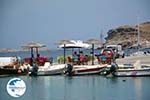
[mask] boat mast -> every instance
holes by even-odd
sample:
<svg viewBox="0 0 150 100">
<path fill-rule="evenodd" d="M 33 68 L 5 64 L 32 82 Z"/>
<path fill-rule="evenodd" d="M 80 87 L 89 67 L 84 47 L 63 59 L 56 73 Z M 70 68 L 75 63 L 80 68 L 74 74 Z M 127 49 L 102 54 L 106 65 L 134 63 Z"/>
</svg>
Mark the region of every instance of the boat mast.
<svg viewBox="0 0 150 100">
<path fill-rule="evenodd" d="M 137 24 L 138 22 L 137 27 L 138 38 L 137 42 L 138 50 L 140 46 L 140 27 L 139 20 L 139 16 L 137 16 Z"/>
<path fill-rule="evenodd" d="M 100 37 L 100 43 L 101 41 L 100 45 L 102 43 L 103 45 L 103 30 L 101 30 Z"/>
<path fill-rule="evenodd" d="M 101 47 L 99 48 L 104 47 L 104 43 L 103 38 L 104 37 L 103 34 L 103 30 L 101 28 L 100 38 L 100 42 L 99 47 Z"/>
</svg>

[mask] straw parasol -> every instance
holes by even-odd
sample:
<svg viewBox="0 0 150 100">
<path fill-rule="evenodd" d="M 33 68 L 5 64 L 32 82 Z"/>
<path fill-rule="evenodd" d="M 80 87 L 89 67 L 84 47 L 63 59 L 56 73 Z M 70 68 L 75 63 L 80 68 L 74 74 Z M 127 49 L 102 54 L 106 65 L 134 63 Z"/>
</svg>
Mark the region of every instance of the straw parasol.
<svg viewBox="0 0 150 100">
<path fill-rule="evenodd" d="M 100 40 L 92 38 L 93 39 L 88 39 L 86 42 L 86 43 L 91 44 L 92 44 L 100 46 L 103 44 L 100 42 Z"/>
<path fill-rule="evenodd" d="M 39 48 L 46 47 L 46 45 L 40 43 L 34 42 L 29 42 L 31 43 L 26 43 L 28 44 L 21 46 L 24 48 Z"/>
<path fill-rule="evenodd" d="M 46 45 L 39 43 L 35 42 L 32 42 L 28 43 L 22 46 L 23 49 L 30 49 L 31 51 L 31 58 L 34 58 L 33 51 L 34 47 L 36 49 L 36 53 L 38 56 L 38 48 L 46 47 Z"/>
</svg>

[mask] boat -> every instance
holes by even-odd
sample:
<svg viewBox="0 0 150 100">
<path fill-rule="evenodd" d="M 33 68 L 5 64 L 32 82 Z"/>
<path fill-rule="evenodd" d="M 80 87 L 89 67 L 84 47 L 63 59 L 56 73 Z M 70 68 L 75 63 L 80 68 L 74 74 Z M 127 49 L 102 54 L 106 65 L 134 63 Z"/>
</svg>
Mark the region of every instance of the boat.
<svg viewBox="0 0 150 100">
<path fill-rule="evenodd" d="M 109 66 L 104 70 L 100 73 L 103 75 L 109 76 L 122 77 L 135 77 L 146 76 L 150 76 L 150 66 L 146 65 L 141 65 L 140 60 L 137 60 L 133 65 L 131 64 L 118 65 L 115 63 Z"/>
<path fill-rule="evenodd" d="M 4 76 L 17 75 L 27 75 L 28 73 L 28 68 L 27 67 L 29 66 L 25 65 L 21 65 L 19 61 L 18 62 L 17 57 L 0 57 L 0 76 Z"/>
<path fill-rule="evenodd" d="M 150 65 L 150 59 L 149 61 L 150 57 L 150 54 L 148 53 L 145 54 L 143 51 L 139 51 L 134 53 L 133 53 L 129 56 L 127 56 L 123 58 L 116 59 L 116 63 L 119 65 L 126 64 L 132 64 L 132 65 L 138 60 L 140 60 L 140 63 L 143 65 Z"/>
<path fill-rule="evenodd" d="M 107 68 L 107 64 L 99 65 L 101 64 L 97 65 L 74 65 L 68 64 L 66 68 L 66 70 L 64 70 L 64 74 L 68 75 L 69 76 L 73 76 L 84 75 L 88 75 L 99 74 L 106 66 Z"/>
<path fill-rule="evenodd" d="M 46 76 L 55 75 L 59 75 L 63 74 L 63 72 L 66 66 L 65 64 L 60 64 L 52 65 L 48 62 L 47 62 L 43 65 L 45 66 L 38 66 L 37 69 L 35 65 L 35 67 L 32 67 L 32 71 L 31 69 L 29 75 L 30 75 L 33 76 L 31 75 L 38 76 Z"/>
<path fill-rule="evenodd" d="M 32 76 L 43 76 L 54 75 L 58 75 L 62 74 L 66 65 L 67 64 L 53 64 L 53 63 L 52 59 L 50 59 L 47 57 L 40 56 L 39 52 L 38 52 L 39 50 L 38 49 L 46 46 L 40 43 L 36 43 L 32 42 L 31 43 L 27 43 L 29 44 L 22 46 L 25 48 L 30 49 L 31 55 L 32 56 L 24 59 L 24 63 L 26 63 L 30 65 L 29 70 L 29 75 Z"/>
<path fill-rule="evenodd" d="M 95 74 L 99 74 L 101 70 L 102 69 L 106 67 L 108 66 L 105 64 L 99 65 L 101 64 L 94 64 L 94 52 L 92 52 L 92 59 L 93 57 L 92 61 L 92 65 L 88 64 L 85 64 L 84 60 L 82 63 L 78 58 L 78 64 L 74 64 L 74 61 L 73 63 L 72 58 L 70 58 L 70 62 L 67 62 L 66 64 L 66 49 L 69 48 L 88 48 L 90 45 L 86 43 L 85 43 L 82 41 L 78 41 L 70 40 L 72 41 L 67 40 L 66 42 L 64 39 L 62 43 L 62 40 L 59 46 L 59 47 L 64 49 L 64 63 L 62 64 L 52 64 L 49 62 L 48 61 L 44 62 L 44 65 L 40 66 L 33 62 L 35 61 L 32 61 L 31 65 L 32 67 L 30 68 L 30 72 L 29 74 L 34 76 L 38 76 L 55 75 L 59 75 L 63 74 L 71 76 L 78 75 L 84 75 Z M 34 58 L 33 53 L 34 50 L 32 49 L 36 48 L 36 53 L 38 54 L 37 50 L 39 47 L 43 47 L 42 45 L 36 46 L 32 44 L 32 46 L 30 43 L 30 46 L 25 46 L 31 49 L 31 61 Z M 81 52 L 80 50 L 80 54 L 82 54 Z M 92 51 L 94 48 L 93 46 L 93 48 Z"/>
<path fill-rule="evenodd" d="M 84 55 L 83 53 L 84 52 L 79 50 L 79 52 L 77 55 L 76 50 L 73 55 L 72 53 L 72 55 L 71 57 L 69 56 L 68 58 L 69 64 L 66 65 L 64 72 L 64 74 L 69 76 L 84 75 L 99 74 L 103 68 L 107 67 L 107 64 L 94 64 L 94 44 L 96 44 L 96 41 L 98 45 L 99 43 L 99 41 L 97 41 L 94 39 L 90 40 L 92 39 L 88 40 L 89 41 L 85 42 L 78 40 L 77 41 L 73 40 L 68 41 L 63 43 L 61 42 L 62 43 L 58 46 L 61 48 L 64 48 L 64 54 L 67 47 L 67 49 L 69 48 L 73 49 L 74 51 L 74 49 L 83 48 L 89 48 L 91 43 L 92 47 L 92 58 L 91 56 L 92 60 L 92 64 L 89 64 L 87 59 L 88 57 L 88 55 Z M 83 61 L 82 59 L 83 56 Z M 75 56 L 76 54 L 76 58 Z M 65 55 L 64 56 L 65 58 Z"/>
<path fill-rule="evenodd" d="M 4 75 L 8 76 L 13 75 L 18 75 L 16 76 L 21 75 L 27 75 L 28 74 L 28 70 L 26 69 L 24 70 L 11 68 L 4 68 L 0 67 L 0 76 L 6 76 Z"/>
</svg>

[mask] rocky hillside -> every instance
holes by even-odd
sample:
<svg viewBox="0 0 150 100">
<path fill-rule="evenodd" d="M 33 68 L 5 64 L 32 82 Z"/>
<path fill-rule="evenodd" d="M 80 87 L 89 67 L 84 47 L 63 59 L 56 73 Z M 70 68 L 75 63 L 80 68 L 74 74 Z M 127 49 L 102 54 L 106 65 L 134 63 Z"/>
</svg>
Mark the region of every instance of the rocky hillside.
<svg viewBox="0 0 150 100">
<path fill-rule="evenodd" d="M 124 25 L 125 26 L 121 26 L 115 29 L 112 29 L 107 32 L 107 37 L 105 38 L 106 40 L 106 44 L 122 44 L 122 46 L 126 47 L 135 46 L 137 45 L 138 29 L 137 25 L 134 26 Z M 142 23 L 139 25 L 140 35 L 140 45 L 144 47 L 150 47 L 150 22 L 146 22 Z"/>
</svg>

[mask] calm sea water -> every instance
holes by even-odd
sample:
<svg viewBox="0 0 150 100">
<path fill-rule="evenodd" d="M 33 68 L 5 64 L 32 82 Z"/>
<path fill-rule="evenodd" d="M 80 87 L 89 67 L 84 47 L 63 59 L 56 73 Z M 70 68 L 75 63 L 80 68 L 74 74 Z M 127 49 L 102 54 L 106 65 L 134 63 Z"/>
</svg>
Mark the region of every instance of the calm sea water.
<svg viewBox="0 0 150 100">
<path fill-rule="evenodd" d="M 31 57 L 30 51 L 22 51 L 18 52 L 0 52 L 0 57 L 10 57 L 15 56 L 13 57 L 17 56 L 20 56 L 21 58 L 30 57 Z M 61 49 L 62 50 L 58 50 L 46 51 L 41 51 L 39 52 L 41 56 L 45 56 L 50 58 L 51 56 L 54 60 L 55 62 L 58 56 L 63 56 L 63 52 L 65 52 Z M 71 55 L 73 51 L 71 49 L 67 49 L 66 51 L 66 55 Z M 92 50 L 84 50 L 84 54 L 88 54 L 89 55 L 91 51 Z M 101 52 L 99 50 L 95 50 L 96 54 L 97 53 Z M 73 50 L 79 52 L 79 50 L 77 49 Z M 35 53 L 34 51 L 34 54 L 36 57 Z M 81 48 L 80 50 L 82 50 Z"/>
<path fill-rule="evenodd" d="M 150 77 L 140 77 L 134 78 L 130 77 L 110 78 L 103 77 L 98 75 L 93 75 L 91 76 L 78 76 L 74 77 L 60 76 L 43 76 L 39 77 L 22 76 L 18 76 L 25 81 L 27 88 L 27 89 L 24 95 L 18 98 L 11 97 L 7 92 L 6 87 L 8 81 L 14 77 L 0 77 L 0 100 L 150 100 Z M 18 52 L 16 53 L 0 53 L 0 56 L 14 56 L 29 57 L 31 53 L 27 52 Z M 57 51 L 45 52 L 41 52 L 41 56 L 42 55 L 50 57 L 57 58 L 57 56 L 62 55 L 63 51 L 59 50 Z"/>
<path fill-rule="evenodd" d="M 26 82 L 27 89 L 24 95 L 18 98 L 10 97 L 6 90 L 6 85 L 9 80 L 10 79 L 14 77 L 6 77 L 0 78 L 0 100 L 149 100 L 150 98 L 150 78 L 148 77 L 142 77 L 134 78 L 130 77 L 126 78 L 107 78 L 97 75 L 95 76 L 78 76 L 74 77 L 56 76 L 48 76 L 36 77 L 22 76 L 18 77 L 22 79 Z"/>
<path fill-rule="evenodd" d="M 10 57 L 15 56 L 13 57 L 17 56 L 20 56 L 21 58 L 30 57 L 31 57 L 31 55 L 29 51 L 21 51 L 19 52 L 0 52 L 0 57 L 8 57 L 12 56 Z M 53 57 L 55 61 L 57 57 L 63 55 L 63 50 L 54 50 L 49 52 L 47 51 L 41 51 L 39 52 L 41 56 L 52 57 Z M 70 51 L 67 51 L 67 54 L 70 54 Z M 35 52 L 34 51 L 34 53 L 35 53 Z M 36 55 L 35 54 L 35 56 L 36 56 Z"/>
</svg>

